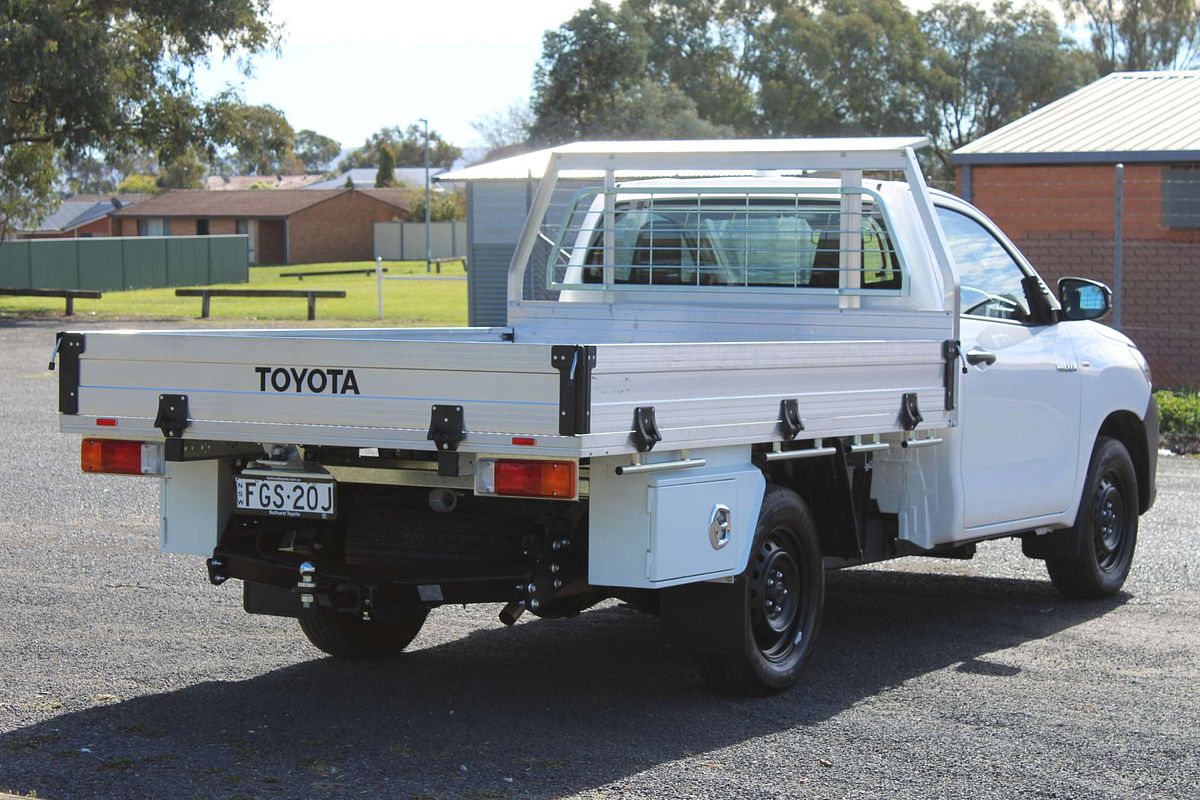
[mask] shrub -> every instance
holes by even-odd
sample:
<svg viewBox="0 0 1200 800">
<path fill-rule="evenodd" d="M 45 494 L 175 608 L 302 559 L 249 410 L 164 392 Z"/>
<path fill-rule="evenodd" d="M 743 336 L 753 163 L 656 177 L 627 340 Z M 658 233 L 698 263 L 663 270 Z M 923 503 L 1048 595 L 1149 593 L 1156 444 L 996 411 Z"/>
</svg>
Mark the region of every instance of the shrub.
<svg viewBox="0 0 1200 800">
<path fill-rule="evenodd" d="M 465 220 L 466 205 L 464 192 L 450 192 L 433 190 L 430 196 L 430 217 L 432 222 L 460 221 Z M 405 198 L 409 212 L 408 220 L 412 222 L 424 222 L 424 187 L 409 190 Z"/>
<path fill-rule="evenodd" d="M 1200 391 L 1170 391 L 1164 390 L 1156 393 L 1159 410 L 1160 440 L 1161 445 L 1175 452 L 1185 454 L 1200 454 Z"/>
<path fill-rule="evenodd" d="M 118 185 L 117 191 L 121 193 L 144 194 L 152 194 L 160 192 L 161 190 L 156 181 L 156 176 L 152 175 L 138 174 L 132 174 L 125 177 Z"/>
</svg>

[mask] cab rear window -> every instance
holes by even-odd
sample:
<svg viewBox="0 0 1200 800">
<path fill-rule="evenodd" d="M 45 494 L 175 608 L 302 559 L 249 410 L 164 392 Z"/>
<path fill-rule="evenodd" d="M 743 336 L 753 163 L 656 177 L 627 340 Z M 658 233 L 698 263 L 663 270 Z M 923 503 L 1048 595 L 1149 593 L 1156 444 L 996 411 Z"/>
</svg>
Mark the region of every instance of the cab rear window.
<svg viewBox="0 0 1200 800">
<path fill-rule="evenodd" d="M 605 263 L 612 264 L 614 283 L 628 285 L 669 285 L 831 288 L 855 284 L 851 275 L 843 276 L 840 261 L 842 246 L 841 215 L 838 203 L 766 198 L 732 204 L 717 199 L 617 206 L 614 229 L 614 253 L 606 260 L 601 234 L 594 236 L 585 258 L 584 283 L 602 283 Z M 865 203 L 861 231 L 861 270 L 858 285 L 864 289 L 901 289 L 901 274 L 897 253 L 881 216 Z"/>
</svg>

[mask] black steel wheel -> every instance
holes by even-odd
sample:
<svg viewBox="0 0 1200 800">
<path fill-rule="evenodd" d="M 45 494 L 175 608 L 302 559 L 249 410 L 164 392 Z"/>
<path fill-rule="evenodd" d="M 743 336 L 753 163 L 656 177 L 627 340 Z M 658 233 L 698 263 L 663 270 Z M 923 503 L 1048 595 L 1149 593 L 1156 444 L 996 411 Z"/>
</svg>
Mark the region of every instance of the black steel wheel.
<svg viewBox="0 0 1200 800">
<path fill-rule="evenodd" d="M 797 644 L 797 640 L 803 638 L 802 621 L 802 607 L 805 602 L 802 580 L 804 555 L 796 540 L 796 534 L 787 526 L 777 526 L 764 537 L 752 557 L 750 595 L 750 621 L 755 642 L 762 656 L 773 661 L 785 660 Z"/>
<path fill-rule="evenodd" d="M 818 533 L 809 508 L 795 492 L 778 486 L 768 486 L 763 500 L 749 564 L 745 573 L 738 579 L 745 584 L 740 598 L 744 601 L 746 618 L 745 633 L 738 652 L 731 654 L 704 654 L 700 656 L 700 668 L 708 686 L 715 691 L 748 695 L 764 695 L 784 689 L 795 683 L 814 646 L 824 601 L 824 570 Z"/>
<path fill-rule="evenodd" d="M 1074 597 L 1094 598 L 1111 596 L 1120 590 L 1129 573 L 1136 544 L 1138 527 L 1138 489 L 1135 469 L 1127 450 L 1118 440 L 1100 436 L 1093 452 L 1074 528 L 1079 540 L 1079 551 L 1074 557 L 1047 559 L 1047 568 L 1052 582 L 1063 594 Z"/>
<path fill-rule="evenodd" d="M 415 638 L 421 629 L 428 613 L 427 609 L 417 607 L 394 612 L 385 620 L 364 621 L 356 615 L 324 607 L 317 607 L 301 613 L 299 621 L 302 632 L 315 647 L 336 658 L 358 660 L 390 657 L 403 651 Z"/>
<path fill-rule="evenodd" d="M 1090 512 L 1092 516 L 1093 542 L 1096 552 L 1097 564 L 1102 571 L 1111 572 L 1119 565 L 1129 540 L 1124 511 L 1125 501 L 1120 486 L 1120 479 L 1115 470 L 1111 469 L 1101 476 Z"/>
</svg>

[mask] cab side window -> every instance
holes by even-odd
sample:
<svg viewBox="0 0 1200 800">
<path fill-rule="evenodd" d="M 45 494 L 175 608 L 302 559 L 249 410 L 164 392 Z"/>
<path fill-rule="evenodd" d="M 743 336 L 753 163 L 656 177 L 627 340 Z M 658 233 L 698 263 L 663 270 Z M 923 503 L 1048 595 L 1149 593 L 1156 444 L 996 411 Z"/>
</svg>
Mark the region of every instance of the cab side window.
<svg viewBox="0 0 1200 800">
<path fill-rule="evenodd" d="M 962 314 L 966 315 L 1023 321 L 1029 319 L 1029 310 L 1021 282 L 1025 275 L 1019 265 L 993 234 L 972 218 L 953 210 L 939 207 L 937 213 L 959 276 Z"/>
</svg>

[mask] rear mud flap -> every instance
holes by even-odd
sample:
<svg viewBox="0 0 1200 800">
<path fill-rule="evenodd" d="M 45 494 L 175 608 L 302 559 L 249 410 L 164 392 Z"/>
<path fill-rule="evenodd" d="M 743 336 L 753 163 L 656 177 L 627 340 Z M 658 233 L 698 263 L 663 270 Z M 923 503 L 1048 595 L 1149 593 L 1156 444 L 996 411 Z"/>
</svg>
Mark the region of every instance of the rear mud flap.
<svg viewBox="0 0 1200 800">
<path fill-rule="evenodd" d="M 731 583 L 705 582 L 682 585 L 661 590 L 660 609 L 664 638 L 668 647 L 682 651 L 736 655 L 744 652 L 749 618 L 747 580 L 745 576 L 739 576 Z"/>
</svg>

